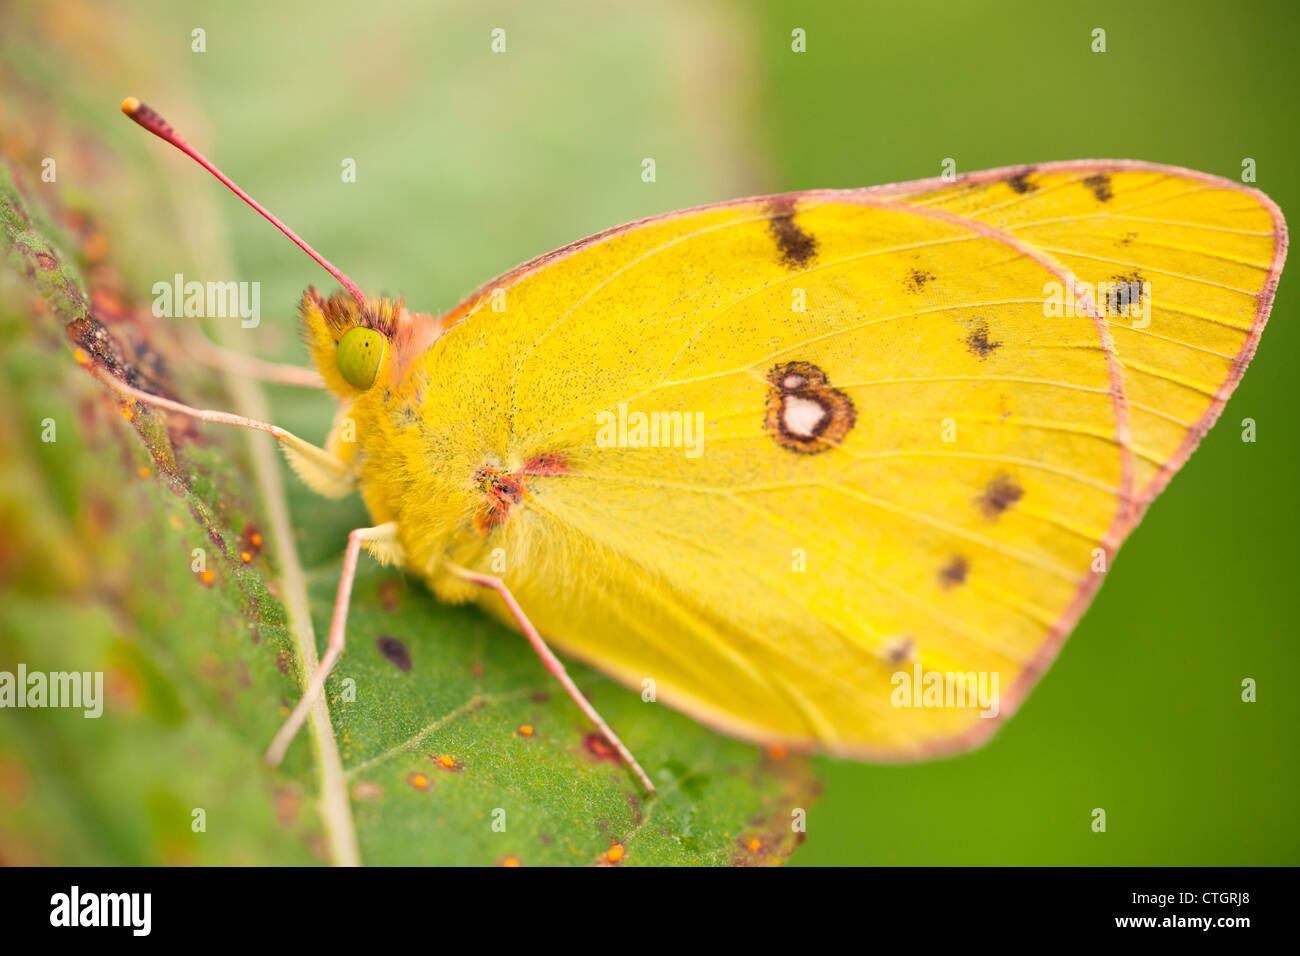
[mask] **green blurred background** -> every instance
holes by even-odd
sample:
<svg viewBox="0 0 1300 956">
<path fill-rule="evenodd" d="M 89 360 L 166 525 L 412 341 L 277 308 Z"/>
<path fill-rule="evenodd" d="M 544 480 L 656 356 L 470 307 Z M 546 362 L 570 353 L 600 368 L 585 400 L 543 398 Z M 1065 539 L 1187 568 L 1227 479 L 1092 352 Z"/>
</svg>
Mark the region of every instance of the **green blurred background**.
<svg viewBox="0 0 1300 956">
<path fill-rule="evenodd" d="M 14 4 L 18 24 L 0 43 L 6 68 L 58 98 L 62 109 L 108 147 L 93 185 L 77 186 L 111 224 L 121 272 L 141 299 L 157 276 L 208 268 L 230 255 L 235 276 L 262 282 L 263 325 L 236 344 L 245 352 L 302 361 L 291 313 L 301 289 L 326 277 L 264 223 L 115 113 L 121 96 L 138 94 L 366 288 L 404 293 L 414 307 L 439 312 L 484 280 L 529 257 L 620 221 L 758 192 L 867 185 L 936 175 L 949 156 L 961 171 L 1053 159 L 1118 156 L 1172 163 L 1235 178 L 1253 157 L 1261 187 L 1288 213 L 1299 208 L 1295 5 L 1290 3 L 762 2 L 397 4 L 378 0 L 277 10 L 258 3 Z M 1126 545 L 1094 605 L 1018 715 L 983 749 L 954 759 L 896 768 L 818 760 L 825 786 L 794 864 L 1294 864 L 1300 861 L 1296 800 L 1300 707 L 1285 683 L 1300 667 L 1293 608 L 1300 510 L 1294 488 L 1300 441 L 1293 358 L 1300 349 L 1293 281 L 1284 276 L 1262 347 L 1222 419 Z M 361 514 L 357 503 L 320 504 L 295 490 L 292 505 L 316 521 L 304 550 L 330 549 Z M 290 428 L 316 436 L 330 413 L 324 398 L 315 404 L 277 402 Z M 490 53 L 490 30 L 506 29 L 506 53 Z M 357 160 L 357 183 L 340 182 L 342 159 Z M 1256 420 L 1259 440 L 1243 444 L 1238 422 Z M 1241 702 L 1241 681 L 1258 681 L 1258 703 Z M 205 29 L 207 52 L 191 53 L 191 29 Z M 641 182 L 642 158 L 656 159 L 657 182 Z M 1091 811 L 1106 809 L 1107 833 L 1091 832 Z M 1106 29 L 1106 53 L 1092 53 L 1092 30 Z M 793 29 L 806 30 L 807 52 L 791 51 Z"/>
</svg>

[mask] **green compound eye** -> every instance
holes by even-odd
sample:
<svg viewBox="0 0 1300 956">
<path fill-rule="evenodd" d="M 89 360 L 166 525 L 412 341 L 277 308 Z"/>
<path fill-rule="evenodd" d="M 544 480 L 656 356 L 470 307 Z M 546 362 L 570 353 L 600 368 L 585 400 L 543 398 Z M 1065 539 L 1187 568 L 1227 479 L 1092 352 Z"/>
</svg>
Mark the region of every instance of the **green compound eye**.
<svg viewBox="0 0 1300 956">
<path fill-rule="evenodd" d="M 364 390 L 373 385 L 384 354 L 385 337 L 373 329 L 357 326 L 346 332 L 337 345 L 336 364 L 341 375 L 353 387 Z"/>
</svg>

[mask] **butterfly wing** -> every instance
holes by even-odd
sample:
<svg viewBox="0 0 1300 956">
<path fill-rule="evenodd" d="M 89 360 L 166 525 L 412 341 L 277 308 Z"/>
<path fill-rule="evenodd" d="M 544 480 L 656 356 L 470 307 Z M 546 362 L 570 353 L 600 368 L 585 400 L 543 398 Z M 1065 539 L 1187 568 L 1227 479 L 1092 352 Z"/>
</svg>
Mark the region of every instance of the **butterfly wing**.
<svg viewBox="0 0 1300 956">
<path fill-rule="evenodd" d="M 916 757 L 979 742 L 1023 699 L 1086 607 L 1123 538 L 1219 413 L 1257 344 L 1285 253 L 1285 224 L 1264 195 L 1199 173 L 1135 163 L 1098 161 L 1049 165 L 866 190 L 812 192 L 723 204 L 635 223 L 565 248 L 503 277 L 450 314 L 455 324 L 422 361 L 424 414 L 456 425 L 433 448 L 452 520 L 423 530 L 462 565 L 499 570 L 539 628 L 560 648 L 706 722 L 739 736 L 876 759 Z M 933 674 L 941 677 L 941 706 L 919 706 Z M 998 701 L 972 702 L 980 679 Z"/>
</svg>

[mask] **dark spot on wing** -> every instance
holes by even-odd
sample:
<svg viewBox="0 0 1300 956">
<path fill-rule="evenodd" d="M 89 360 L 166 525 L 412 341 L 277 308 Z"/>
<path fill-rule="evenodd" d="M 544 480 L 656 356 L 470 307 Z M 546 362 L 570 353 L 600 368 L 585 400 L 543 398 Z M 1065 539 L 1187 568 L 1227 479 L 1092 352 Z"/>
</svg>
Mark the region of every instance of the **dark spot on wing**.
<svg viewBox="0 0 1300 956">
<path fill-rule="evenodd" d="M 1083 183 L 1093 194 L 1098 201 L 1106 202 L 1113 198 L 1112 186 L 1110 176 L 1106 174 L 1099 174 L 1084 179 Z"/>
<path fill-rule="evenodd" d="M 816 255 L 816 238 L 805 232 L 795 220 L 795 210 L 793 201 L 784 200 L 772 204 L 770 211 L 769 229 L 776 241 L 782 261 L 790 269 L 806 266 Z"/>
<path fill-rule="evenodd" d="M 919 293 L 925 286 L 930 281 L 935 279 L 934 274 L 923 271 L 919 269 L 911 269 L 908 275 L 904 282 L 905 289 L 911 293 Z"/>
<path fill-rule="evenodd" d="M 976 498 L 976 503 L 986 518 L 990 520 L 995 520 L 1023 497 L 1023 490 L 1011 476 L 1003 474 L 995 477 L 988 483 L 980 496 Z"/>
<path fill-rule="evenodd" d="M 1143 277 L 1135 270 L 1127 274 L 1112 276 L 1110 281 L 1111 286 L 1107 291 L 1107 316 L 1130 315 L 1132 310 L 1142 310 L 1144 298 Z"/>
<path fill-rule="evenodd" d="M 826 374 L 810 362 L 794 361 L 773 367 L 766 378 L 769 384 L 765 422 L 765 430 L 782 447 L 801 454 L 817 454 L 838 446 L 856 423 L 856 411 L 849 395 L 828 385 Z"/>
<path fill-rule="evenodd" d="M 939 571 L 939 584 L 945 589 L 950 589 L 966 582 L 969 571 L 969 564 L 966 558 L 960 555 L 956 555 Z"/>
<path fill-rule="evenodd" d="M 982 359 L 987 359 L 992 352 L 1003 345 L 1002 341 L 991 341 L 989 337 L 990 329 L 986 319 L 978 319 L 973 327 L 968 333 L 965 340 L 968 350 Z"/>
<path fill-rule="evenodd" d="M 915 642 L 910 638 L 899 638 L 890 642 L 885 649 L 885 654 L 890 664 L 899 664 L 911 659 L 915 653 Z"/>
<path fill-rule="evenodd" d="M 1035 191 L 1039 188 L 1037 184 L 1033 182 L 1028 178 L 1033 169 L 1031 167 L 1010 177 L 1006 181 L 1008 186 L 1017 194 L 1022 195 Z"/>
<path fill-rule="evenodd" d="M 402 641 L 395 637 L 382 634 L 376 637 L 376 645 L 381 654 L 401 671 L 406 672 L 411 671 L 412 663 L 408 649 Z"/>
</svg>

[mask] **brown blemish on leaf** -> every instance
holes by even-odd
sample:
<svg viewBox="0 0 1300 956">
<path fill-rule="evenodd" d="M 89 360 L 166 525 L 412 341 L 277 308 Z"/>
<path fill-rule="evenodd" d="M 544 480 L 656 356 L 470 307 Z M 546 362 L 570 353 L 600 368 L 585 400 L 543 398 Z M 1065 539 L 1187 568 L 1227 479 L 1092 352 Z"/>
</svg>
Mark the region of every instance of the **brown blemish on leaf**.
<svg viewBox="0 0 1300 956">
<path fill-rule="evenodd" d="M 731 862 L 738 866 L 777 865 L 784 861 L 807 836 L 802 828 L 795 829 L 794 823 L 803 819 L 800 811 L 806 812 L 820 792 L 821 786 L 811 774 L 808 758 L 797 756 L 779 763 L 767 762 L 764 768 L 769 777 L 781 783 L 781 792 L 764 798 L 754 815 L 749 818 L 742 844 L 744 849 L 733 856 Z M 748 844 L 755 839 L 761 840 L 762 854 L 748 853 Z"/>
<path fill-rule="evenodd" d="M 134 386 L 138 386 L 138 378 L 118 342 L 103 323 L 88 313 L 66 325 L 66 332 L 76 347 L 112 374 Z"/>
<path fill-rule="evenodd" d="M 378 586 L 377 595 L 384 610 L 388 612 L 395 612 L 399 608 L 401 587 L 400 579 L 392 578 L 386 578 Z"/>
<path fill-rule="evenodd" d="M 256 526 L 247 523 L 242 532 L 240 538 L 239 549 L 244 563 L 249 563 L 260 555 L 263 545 L 263 538 Z M 249 556 L 244 559 L 244 555 Z"/>
<path fill-rule="evenodd" d="M 301 800 L 298 794 L 290 788 L 282 787 L 275 792 L 274 803 L 276 818 L 280 825 L 287 827 L 293 825 L 297 818 L 301 804 Z"/>
<path fill-rule="evenodd" d="M 769 384 L 765 422 L 766 431 L 782 447 L 801 454 L 817 454 L 838 446 L 856 423 L 856 410 L 848 395 L 828 385 L 826 373 L 810 362 L 794 361 L 773 367 L 766 378 Z"/>
<path fill-rule="evenodd" d="M 1003 345 L 1001 341 L 990 341 L 989 335 L 990 329 L 986 319 L 978 319 L 965 338 L 966 346 L 971 353 L 976 355 L 981 359 L 987 359 L 992 352 Z"/>
<path fill-rule="evenodd" d="M 909 273 L 904 282 L 904 286 L 907 292 L 915 294 L 921 292 L 927 283 L 935 279 L 935 274 L 914 268 Z"/>
<path fill-rule="evenodd" d="M 776 241 L 781 260 L 788 268 L 794 269 L 803 267 L 810 263 L 816 254 L 816 238 L 805 232 L 795 220 L 795 208 L 793 200 L 782 200 L 772 204 L 770 210 L 769 229 Z"/>
<path fill-rule="evenodd" d="M 374 781 L 358 781 L 352 788 L 351 793 L 354 800 L 359 801 L 370 801 L 380 799 L 383 795 L 383 787 Z"/>
<path fill-rule="evenodd" d="M 1098 201 L 1106 202 L 1113 198 L 1111 179 L 1108 174 L 1099 174 L 1083 179 L 1083 185 L 1089 189 Z"/>
<path fill-rule="evenodd" d="M 985 517 L 990 520 L 994 520 L 1023 498 L 1023 490 L 1011 475 L 1001 474 L 989 481 L 981 495 L 975 500 Z"/>
<path fill-rule="evenodd" d="M 399 639 L 391 635 L 381 634 L 376 637 L 375 642 L 381 655 L 403 672 L 409 672 L 412 667 L 412 661 L 406 645 Z"/>
<path fill-rule="evenodd" d="M 954 555 L 948 563 L 939 571 L 939 584 L 945 589 L 950 589 L 962 584 L 966 581 L 969 571 L 969 563 L 963 555 Z"/>
<path fill-rule="evenodd" d="M 640 826 L 643 821 L 643 807 L 641 801 L 634 792 L 628 791 L 625 794 L 626 798 L 632 818 L 632 822 L 634 826 Z"/>
<path fill-rule="evenodd" d="M 585 749 L 599 760 L 609 760 L 619 762 L 619 755 L 600 732 L 593 732 L 586 735 L 583 742 Z"/>
</svg>

